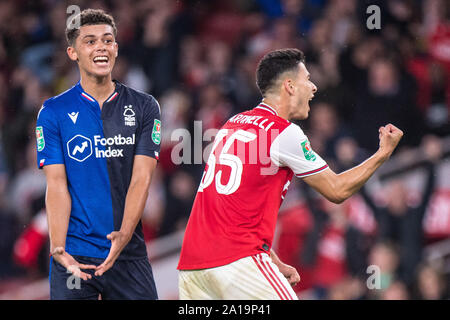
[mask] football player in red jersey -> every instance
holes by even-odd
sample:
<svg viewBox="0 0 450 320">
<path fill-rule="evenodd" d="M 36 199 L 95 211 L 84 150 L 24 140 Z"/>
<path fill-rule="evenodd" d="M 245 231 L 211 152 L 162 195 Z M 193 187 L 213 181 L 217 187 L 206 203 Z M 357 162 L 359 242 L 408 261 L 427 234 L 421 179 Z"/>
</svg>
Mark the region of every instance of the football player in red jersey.
<svg viewBox="0 0 450 320">
<path fill-rule="evenodd" d="M 217 134 L 194 203 L 185 234 L 179 264 L 179 290 L 181 299 L 298 299 L 291 286 L 301 280 L 295 269 L 281 262 L 271 248 L 278 211 L 293 175 L 299 177 L 333 203 L 341 203 L 359 190 L 381 164 L 388 159 L 401 139 L 403 132 L 391 124 L 379 128 L 379 150 L 363 163 L 340 174 L 333 172 L 322 158 L 313 151 L 307 137 L 299 126 L 288 121 L 294 119 L 307 119 L 310 108 L 309 103 L 317 89 L 310 79 L 303 53 L 297 49 L 281 49 L 269 53 L 262 58 L 257 69 L 257 84 L 263 96 L 262 102 L 253 109 L 236 115 L 229 119 Z"/>
</svg>

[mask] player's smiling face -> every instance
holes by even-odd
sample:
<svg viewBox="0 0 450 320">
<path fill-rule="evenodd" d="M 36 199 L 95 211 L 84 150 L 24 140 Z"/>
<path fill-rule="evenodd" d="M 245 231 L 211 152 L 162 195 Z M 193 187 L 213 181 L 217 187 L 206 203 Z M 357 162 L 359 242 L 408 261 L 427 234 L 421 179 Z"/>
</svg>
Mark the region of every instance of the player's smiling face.
<svg viewBox="0 0 450 320">
<path fill-rule="evenodd" d="M 296 73 L 292 80 L 293 91 L 292 96 L 292 104 L 289 115 L 289 119 L 298 119 L 300 120 L 308 118 L 309 113 L 310 109 L 309 103 L 313 98 L 317 88 L 310 78 L 310 74 L 307 69 L 304 63 L 299 63 L 297 72 Z"/>
<path fill-rule="evenodd" d="M 105 77 L 111 74 L 118 52 L 118 45 L 115 40 L 113 29 L 109 24 L 100 24 L 98 25 L 87 25 L 80 27 L 80 32 L 74 44 L 73 51 L 70 46 L 68 50 L 69 57 L 73 60 L 79 59 L 78 60 L 80 71 L 89 75 L 97 77 Z"/>
</svg>

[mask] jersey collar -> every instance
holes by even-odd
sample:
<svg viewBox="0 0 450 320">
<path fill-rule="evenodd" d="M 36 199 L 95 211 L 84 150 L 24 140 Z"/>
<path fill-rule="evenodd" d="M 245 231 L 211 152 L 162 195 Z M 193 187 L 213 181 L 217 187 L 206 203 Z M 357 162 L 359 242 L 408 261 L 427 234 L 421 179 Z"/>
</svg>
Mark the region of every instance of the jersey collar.
<svg viewBox="0 0 450 320">
<path fill-rule="evenodd" d="M 263 102 L 262 102 L 256 107 L 254 108 L 257 109 L 261 109 L 271 113 L 274 115 L 278 116 L 278 113 L 274 108 Z"/>
<path fill-rule="evenodd" d="M 116 86 L 115 85 L 115 90 L 105 101 L 105 103 L 110 102 L 117 98 L 118 97 L 121 86 L 121 85 L 117 80 L 113 80 Z M 96 101 L 92 96 L 85 92 L 81 85 L 80 81 L 79 80 L 76 86 L 77 87 L 79 91 L 81 96 L 85 99 L 91 102 L 96 102 Z"/>
</svg>

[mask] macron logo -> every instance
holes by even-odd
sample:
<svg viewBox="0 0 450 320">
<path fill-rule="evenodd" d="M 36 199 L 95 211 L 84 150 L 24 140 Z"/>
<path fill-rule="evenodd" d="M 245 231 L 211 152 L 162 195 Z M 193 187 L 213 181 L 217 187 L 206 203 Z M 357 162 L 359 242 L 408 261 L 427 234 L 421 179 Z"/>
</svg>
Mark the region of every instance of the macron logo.
<svg viewBox="0 0 450 320">
<path fill-rule="evenodd" d="M 79 112 L 71 112 L 73 113 L 68 113 L 68 115 L 74 124 L 76 124 L 77 118 L 79 114 Z"/>
<path fill-rule="evenodd" d="M 72 154 L 74 157 L 77 152 L 82 153 L 83 153 L 88 146 L 88 142 L 86 141 L 84 141 L 81 146 L 81 147 L 79 146 L 75 146 L 74 150 L 73 150 Z"/>
</svg>

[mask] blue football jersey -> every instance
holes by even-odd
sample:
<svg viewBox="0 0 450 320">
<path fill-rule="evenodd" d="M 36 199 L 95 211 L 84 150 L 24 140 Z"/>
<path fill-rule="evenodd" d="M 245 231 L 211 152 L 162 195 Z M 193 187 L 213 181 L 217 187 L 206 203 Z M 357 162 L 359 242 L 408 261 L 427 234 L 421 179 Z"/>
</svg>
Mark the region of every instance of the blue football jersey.
<svg viewBox="0 0 450 320">
<path fill-rule="evenodd" d="M 36 127 L 37 155 L 38 168 L 53 164 L 64 164 L 66 169 L 68 188 L 71 198 L 71 210 L 65 249 L 70 254 L 91 257 L 104 258 L 108 255 L 111 243 L 106 237 L 110 232 L 120 230 L 123 217 L 126 196 L 131 179 L 134 159 L 134 155 L 145 155 L 158 159 L 161 139 L 160 107 L 155 98 L 148 94 L 134 90 L 114 80 L 116 85 L 114 93 L 104 102 L 101 110 L 97 101 L 83 90 L 80 83 L 63 93 L 45 101 L 38 115 Z M 130 259 L 146 257 L 146 249 L 140 221 L 131 239 L 118 259 Z"/>
</svg>

